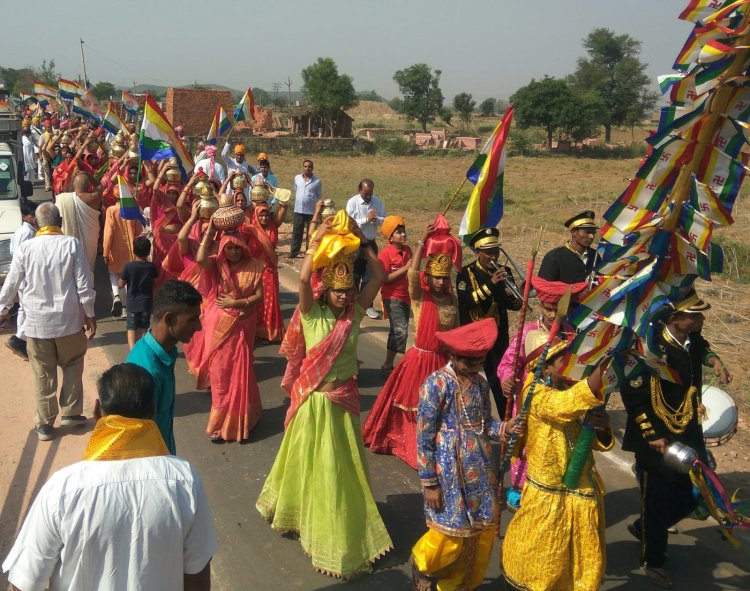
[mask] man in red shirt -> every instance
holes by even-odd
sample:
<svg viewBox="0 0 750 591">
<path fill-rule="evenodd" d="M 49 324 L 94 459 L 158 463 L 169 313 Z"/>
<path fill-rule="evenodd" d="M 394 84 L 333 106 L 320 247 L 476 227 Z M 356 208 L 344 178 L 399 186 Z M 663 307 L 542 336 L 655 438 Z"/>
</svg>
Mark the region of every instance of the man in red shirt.
<svg viewBox="0 0 750 591">
<path fill-rule="evenodd" d="M 389 321 L 390 327 L 388 338 L 386 360 L 380 369 L 386 373 L 390 373 L 394 367 L 394 361 L 397 353 L 404 354 L 406 346 L 410 313 L 410 301 L 407 274 L 412 256 L 412 250 L 406 243 L 406 232 L 404 219 L 400 216 L 390 215 L 384 219 L 380 229 L 382 234 L 388 239 L 388 243 L 379 254 L 378 258 L 387 276 L 381 288 L 381 295 L 385 314 Z"/>
</svg>

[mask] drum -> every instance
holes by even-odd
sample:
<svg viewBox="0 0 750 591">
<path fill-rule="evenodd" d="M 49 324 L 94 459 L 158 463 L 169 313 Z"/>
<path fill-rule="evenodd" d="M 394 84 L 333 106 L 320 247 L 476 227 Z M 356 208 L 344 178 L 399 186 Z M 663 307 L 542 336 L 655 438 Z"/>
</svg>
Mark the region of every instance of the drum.
<svg viewBox="0 0 750 591">
<path fill-rule="evenodd" d="M 736 405 L 728 393 L 715 386 L 704 385 L 702 393 L 702 403 L 705 408 L 705 414 L 702 421 L 705 444 L 710 447 L 723 445 L 728 442 L 737 431 L 738 419 L 738 413 Z"/>
</svg>

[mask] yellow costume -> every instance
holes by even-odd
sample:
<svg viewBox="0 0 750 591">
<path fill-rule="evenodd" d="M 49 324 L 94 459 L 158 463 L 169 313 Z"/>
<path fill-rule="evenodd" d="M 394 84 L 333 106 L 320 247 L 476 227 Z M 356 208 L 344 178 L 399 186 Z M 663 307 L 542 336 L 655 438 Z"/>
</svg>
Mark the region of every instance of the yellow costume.
<svg viewBox="0 0 750 591">
<path fill-rule="evenodd" d="M 562 484 L 562 478 L 582 427 L 581 420 L 588 411 L 603 404 L 592 392 L 585 380 L 566 390 L 557 390 L 537 382 L 527 420 L 526 452 L 528 457 L 528 474 L 521 498 L 521 507 L 508 526 L 503 546 L 502 564 L 506 579 L 513 588 L 531 591 L 595 590 L 600 587 L 605 565 L 605 553 L 603 489 L 592 456 L 586 464 L 577 488 L 569 489 Z M 612 447 L 615 439 L 611 435 L 607 446 L 597 439 L 594 445 L 595 450 L 606 451 Z M 532 374 L 525 384 L 524 393 L 528 394 L 533 378 Z"/>
</svg>

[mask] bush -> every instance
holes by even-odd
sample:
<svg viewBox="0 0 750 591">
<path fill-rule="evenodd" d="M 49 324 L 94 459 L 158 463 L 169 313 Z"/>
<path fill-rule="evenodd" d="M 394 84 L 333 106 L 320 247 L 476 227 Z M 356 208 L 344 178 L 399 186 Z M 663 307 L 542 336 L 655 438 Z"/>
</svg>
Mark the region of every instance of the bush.
<svg viewBox="0 0 750 591">
<path fill-rule="evenodd" d="M 539 156 L 541 153 L 534 148 L 534 143 L 528 133 L 518 130 L 511 130 L 510 135 L 510 140 L 508 148 L 508 156 Z"/>
<path fill-rule="evenodd" d="M 418 153 L 418 151 L 412 143 L 401 137 L 389 137 L 384 138 L 376 138 L 375 143 L 375 147 L 376 153 L 397 156 L 406 156 L 414 153 Z"/>
<path fill-rule="evenodd" d="M 626 159 L 644 157 L 647 151 L 647 145 L 643 142 L 634 142 L 626 146 L 582 146 L 578 154 L 587 158 L 600 159 Z"/>
<path fill-rule="evenodd" d="M 494 130 L 496 126 L 494 125 L 479 125 L 477 129 L 477 134 L 489 134 Z"/>
<path fill-rule="evenodd" d="M 742 283 L 750 283 L 750 246 L 742 243 L 735 239 L 722 236 L 717 236 L 713 241 L 723 249 L 724 255 L 724 268 L 723 277 Z"/>
</svg>

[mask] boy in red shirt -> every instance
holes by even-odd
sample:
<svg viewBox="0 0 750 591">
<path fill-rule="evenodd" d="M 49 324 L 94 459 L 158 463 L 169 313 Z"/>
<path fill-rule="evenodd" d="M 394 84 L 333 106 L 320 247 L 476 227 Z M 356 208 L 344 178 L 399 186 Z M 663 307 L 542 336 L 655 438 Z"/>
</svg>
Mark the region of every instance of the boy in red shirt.
<svg viewBox="0 0 750 591">
<path fill-rule="evenodd" d="M 412 250 L 406 243 L 406 232 L 404 219 L 400 216 L 394 215 L 389 215 L 384 220 L 379 231 L 390 241 L 379 253 L 378 258 L 387 276 L 381 288 L 381 294 L 385 315 L 389 319 L 390 327 L 387 344 L 387 355 L 381 370 L 387 374 L 393 370 L 396 354 L 405 352 L 410 314 L 410 301 L 407 274 L 412 256 Z"/>
</svg>

